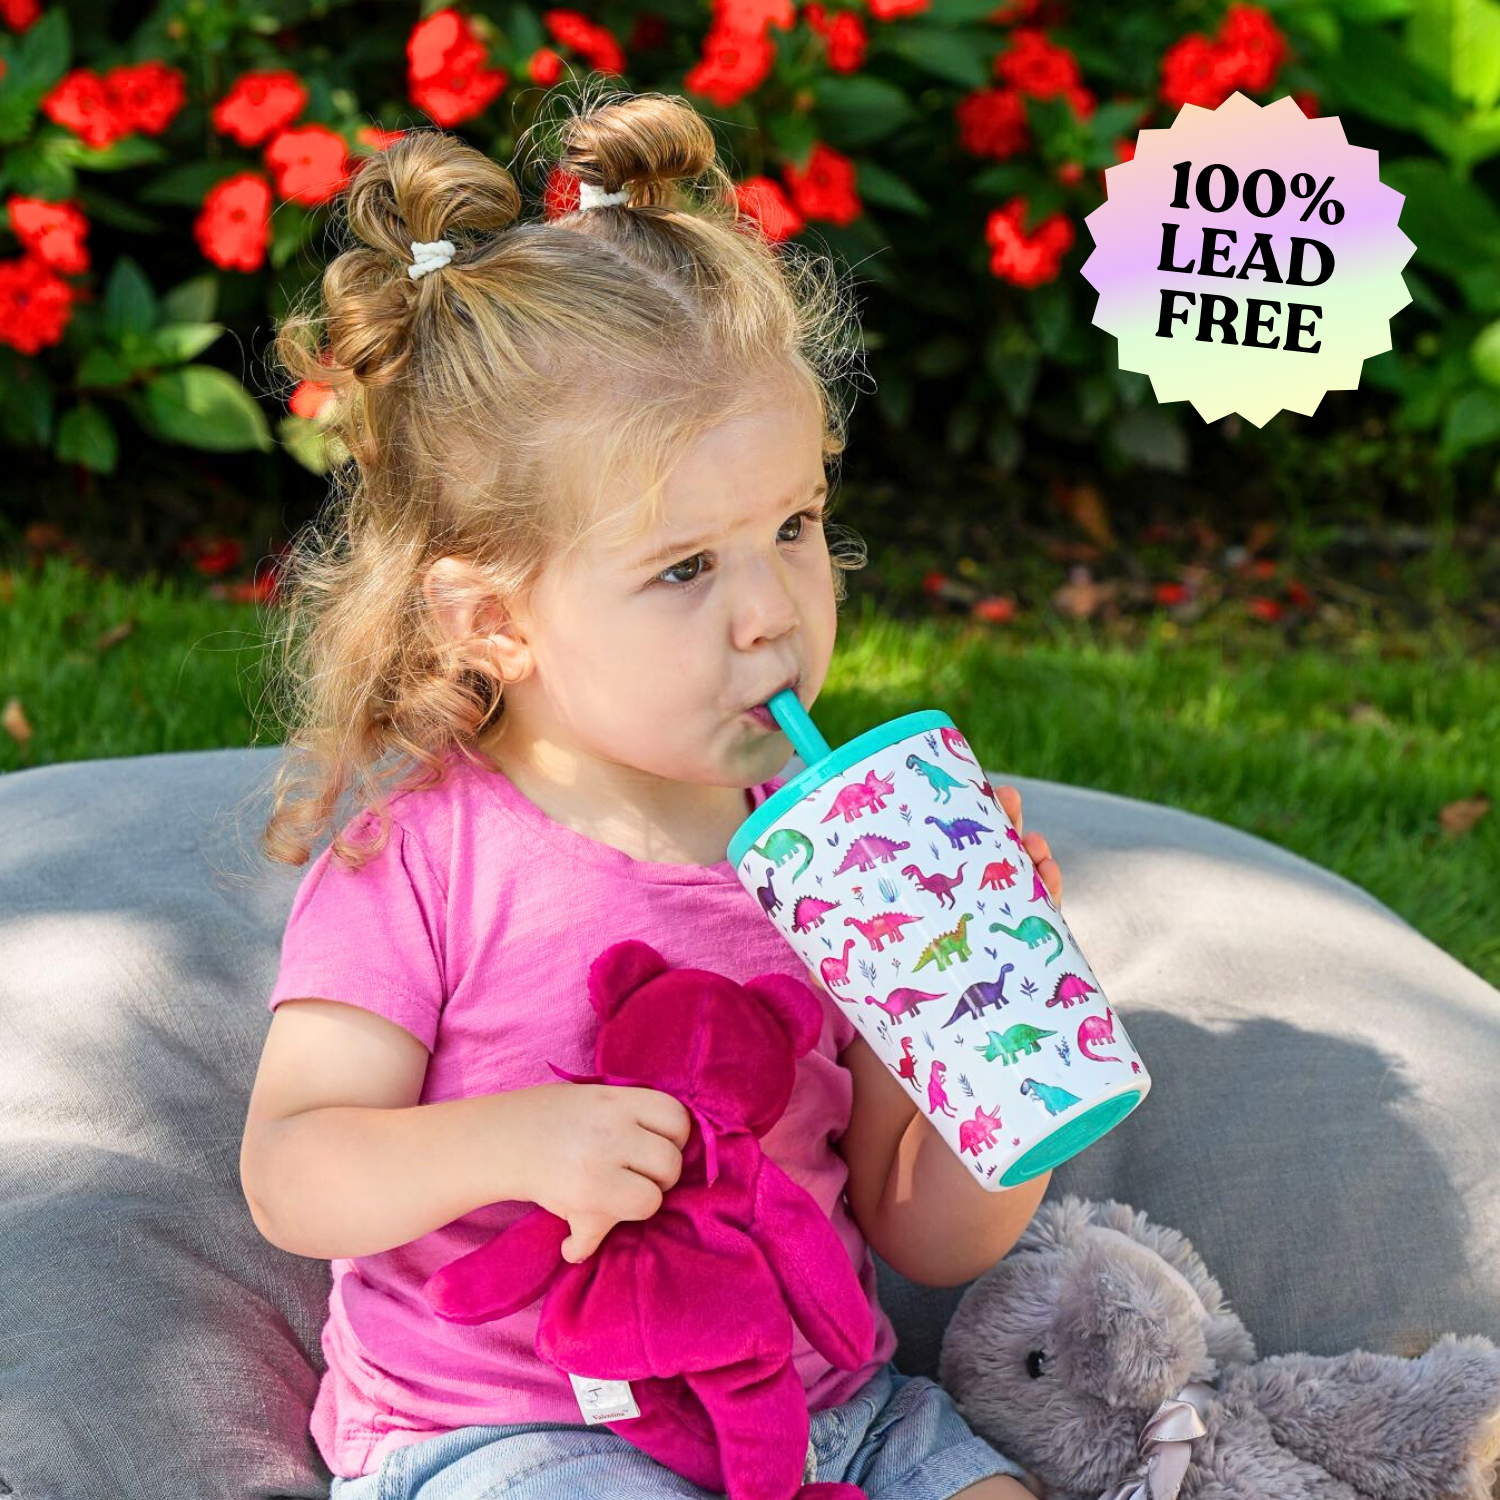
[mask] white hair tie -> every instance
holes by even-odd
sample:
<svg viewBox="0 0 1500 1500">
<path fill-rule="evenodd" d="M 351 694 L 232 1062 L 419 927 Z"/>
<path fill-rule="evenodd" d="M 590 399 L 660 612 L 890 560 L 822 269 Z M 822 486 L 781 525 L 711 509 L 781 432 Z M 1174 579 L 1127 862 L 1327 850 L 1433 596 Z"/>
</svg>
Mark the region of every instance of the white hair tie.
<svg viewBox="0 0 1500 1500">
<path fill-rule="evenodd" d="M 454 244 L 445 238 L 432 242 L 410 242 L 414 262 L 408 267 L 408 275 L 413 279 L 419 279 L 429 272 L 440 268 L 450 262 L 455 250 Z"/>
<path fill-rule="evenodd" d="M 579 212 L 595 207 L 625 202 L 628 196 L 625 186 L 613 193 L 607 193 L 601 188 L 589 183 L 581 182 L 579 186 Z"/>
</svg>

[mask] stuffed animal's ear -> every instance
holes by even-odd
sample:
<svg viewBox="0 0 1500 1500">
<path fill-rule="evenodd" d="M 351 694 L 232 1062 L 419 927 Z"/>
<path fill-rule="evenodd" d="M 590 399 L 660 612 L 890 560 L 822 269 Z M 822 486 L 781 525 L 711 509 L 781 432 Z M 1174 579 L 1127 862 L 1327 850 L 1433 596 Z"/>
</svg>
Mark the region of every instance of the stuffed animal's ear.
<svg viewBox="0 0 1500 1500">
<path fill-rule="evenodd" d="M 626 998 L 638 988 L 667 970 L 669 966 L 660 953 L 644 941 L 628 939 L 613 944 L 596 956 L 588 971 L 588 990 L 590 1002 L 601 1020 L 606 1020 L 617 1011 Z"/>
<path fill-rule="evenodd" d="M 1073 1194 L 1065 1194 L 1055 1199 L 1047 1199 L 1042 1202 L 1009 1253 L 1013 1255 L 1025 1252 L 1054 1252 L 1062 1250 L 1077 1242 L 1086 1228 L 1092 1221 L 1093 1203 Z"/>
<path fill-rule="evenodd" d="M 823 1008 L 820 998 L 807 984 L 788 975 L 772 972 L 755 977 L 744 985 L 746 991 L 761 1001 L 782 1026 L 791 1042 L 794 1057 L 800 1057 L 813 1049 L 822 1030 Z"/>
<path fill-rule="evenodd" d="M 1253 1338 L 1237 1314 L 1232 1311 L 1221 1287 L 1189 1240 L 1179 1230 L 1151 1222 L 1146 1213 L 1114 1199 L 1088 1205 L 1092 1223 L 1117 1231 L 1156 1253 L 1164 1262 L 1187 1281 L 1205 1308 L 1204 1332 L 1208 1354 L 1218 1364 L 1250 1363 L 1257 1358 Z"/>
</svg>

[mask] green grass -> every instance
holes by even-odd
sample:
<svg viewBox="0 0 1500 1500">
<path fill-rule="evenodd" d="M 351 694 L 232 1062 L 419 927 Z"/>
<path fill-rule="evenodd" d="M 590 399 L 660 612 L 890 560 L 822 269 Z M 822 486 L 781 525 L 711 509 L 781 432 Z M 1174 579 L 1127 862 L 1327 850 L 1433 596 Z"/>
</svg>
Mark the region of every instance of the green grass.
<svg viewBox="0 0 1500 1500">
<path fill-rule="evenodd" d="M 1491 812 L 1460 835 L 1444 832 L 1438 816 L 1445 805 L 1482 794 L 1494 798 L 1500 729 L 1500 660 L 1467 658 L 1438 631 L 1423 652 L 1360 635 L 1344 649 L 1286 647 L 1257 633 L 1151 627 L 1142 642 L 1126 650 L 1085 625 L 1044 622 L 1025 636 L 957 621 L 892 621 L 855 592 L 845 607 L 838 651 L 817 711 L 818 724 L 829 741 L 841 741 L 889 717 L 933 706 L 949 711 L 990 769 L 1092 787 L 1175 806 L 1242 828 L 1294 851 L 1364 887 L 1492 984 L 1500 981 L 1500 812 Z M 174 585 L 91 578 L 51 557 L 39 573 L 12 572 L 10 602 L 0 602 L 0 705 L 18 698 L 34 733 L 24 745 L 0 729 L 0 771 L 73 759 L 244 745 L 279 741 L 261 670 L 261 616 L 253 606 L 229 604 Z M 127 619 L 132 633 L 101 652 L 97 638 Z"/>
</svg>

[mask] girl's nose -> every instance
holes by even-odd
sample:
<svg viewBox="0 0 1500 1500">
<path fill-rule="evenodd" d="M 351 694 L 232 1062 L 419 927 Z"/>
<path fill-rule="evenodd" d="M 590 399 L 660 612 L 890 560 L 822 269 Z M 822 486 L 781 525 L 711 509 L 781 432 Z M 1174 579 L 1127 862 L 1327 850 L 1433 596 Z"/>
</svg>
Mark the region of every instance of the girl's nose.
<svg viewBox="0 0 1500 1500">
<path fill-rule="evenodd" d="M 751 570 L 736 601 L 735 629 L 740 647 L 754 646 L 758 641 L 778 639 L 796 627 L 800 618 L 796 598 L 790 587 L 788 565 L 780 559 L 760 564 Z"/>
</svg>

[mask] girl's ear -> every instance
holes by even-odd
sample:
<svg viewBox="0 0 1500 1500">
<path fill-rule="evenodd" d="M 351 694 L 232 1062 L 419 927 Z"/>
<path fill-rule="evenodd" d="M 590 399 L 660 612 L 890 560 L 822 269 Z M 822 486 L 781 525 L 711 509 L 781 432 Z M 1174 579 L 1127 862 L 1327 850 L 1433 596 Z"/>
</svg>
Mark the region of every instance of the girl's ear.
<svg viewBox="0 0 1500 1500">
<path fill-rule="evenodd" d="M 521 680 L 531 669 L 530 653 L 523 636 L 518 634 L 490 585 L 472 565 L 455 556 L 436 558 L 422 578 L 422 589 L 430 614 L 440 630 L 459 644 L 467 658 L 487 657 L 506 684 Z"/>
</svg>

